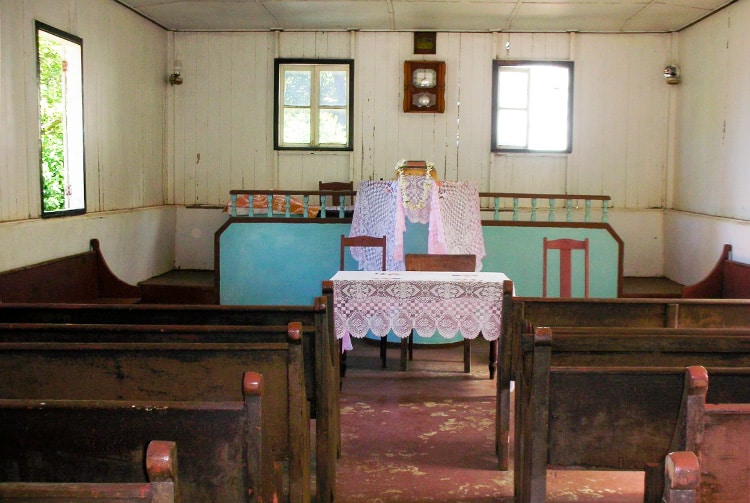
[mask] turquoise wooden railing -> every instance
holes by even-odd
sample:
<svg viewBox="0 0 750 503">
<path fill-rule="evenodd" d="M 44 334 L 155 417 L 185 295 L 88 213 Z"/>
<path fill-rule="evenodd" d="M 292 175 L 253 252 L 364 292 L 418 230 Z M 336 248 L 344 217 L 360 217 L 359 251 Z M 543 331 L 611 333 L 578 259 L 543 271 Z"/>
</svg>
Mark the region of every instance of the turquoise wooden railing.
<svg viewBox="0 0 750 503">
<path fill-rule="evenodd" d="M 345 202 L 348 197 L 351 201 L 357 191 L 319 191 L 285 190 L 230 190 L 230 202 L 228 210 L 232 217 L 244 216 L 249 217 L 301 217 L 306 218 L 318 216 L 322 218 L 333 217 L 344 218 L 346 207 Z M 337 206 L 327 204 L 327 199 L 335 195 L 341 196 L 341 203 Z M 254 207 L 254 212 L 248 209 Z"/>
<path fill-rule="evenodd" d="M 509 214 L 512 221 L 522 221 L 521 217 L 524 213 L 528 213 L 528 221 L 538 221 L 538 214 L 546 210 L 547 217 L 545 222 L 555 222 L 561 213 L 564 217 L 565 222 L 581 221 L 592 222 L 592 212 L 598 209 L 601 213 L 599 221 L 605 224 L 608 220 L 608 212 L 611 200 L 610 196 L 600 195 L 543 194 L 517 193 L 479 192 L 481 212 L 491 212 L 495 221 L 503 220 L 502 215 Z M 594 207 L 592 203 L 598 201 L 599 208 Z"/>
<path fill-rule="evenodd" d="M 480 192 L 480 209 L 483 215 L 491 214 L 494 221 L 538 221 L 555 222 L 560 217 L 565 222 L 592 222 L 592 215 L 599 213 L 598 222 L 607 223 L 611 196 L 597 195 L 546 194 L 522 193 Z M 353 201 L 356 196 L 356 191 L 314 191 L 292 190 L 231 190 L 229 212 L 232 217 L 244 216 L 249 217 L 297 217 L 308 218 L 312 216 L 341 218 L 345 217 L 346 206 L 343 202 L 348 199 Z M 326 204 L 328 198 L 335 195 L 341 196 L 341 205 L 335 206 Z M 539 218 L 541 212 L 546 214 L 546 218 Z M 264 201 L 256 207 L 256 201 Z M 245 212 L 249 207 L 255 210 Z M 247 202 L 239 202 L 246 198 Z"/>
</svg>

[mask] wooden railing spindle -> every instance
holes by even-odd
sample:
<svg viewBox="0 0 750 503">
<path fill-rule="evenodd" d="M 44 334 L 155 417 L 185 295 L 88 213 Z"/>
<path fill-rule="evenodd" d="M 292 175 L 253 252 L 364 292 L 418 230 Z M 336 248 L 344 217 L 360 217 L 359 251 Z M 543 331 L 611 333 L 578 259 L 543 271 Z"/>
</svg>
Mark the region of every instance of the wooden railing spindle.
<svg viewBox="0 0 750 503">
<path fill-rule="evenodd" d="M 578 221 L 591 222 L 592 201 L 602 200 L 601 223 L 607 223 L 609 210 L 611 204 L 609 196 L 591 195 L 479 192 L 479 205 L 490 205 L 480 207 L 481 212 L 492 212 L 493 221 L 500 221 L 503 213 L 512 213 L 510 218 L 515 222 L 521 220 L 521 211 L 529 211 L 529 221 L 534 222 L 538 220 L 539 201 L 542 197 L 548 201 L 547 222 L 554 222 L 557 217 L 557 199 L 563 200 L 562 207 L 565 211 L 565 222 L 575 222 L 577 217 Z M 269 217 L 288 218 L 295 218 L 315 216 L 314 209 L 318 211 L 320 218 L 334 217 L 334 210 L 340 219 L 346 218 L 346 206 L 345 202 L 347 197 L 354 199 L 357 191 L 335 191 L 341 198 L 337 205 L 330 207 L 330 211 L 326 210 L 327 203 L 334 195 L 329 191 L 273 190 L 231 190 L 230 195 L 230 203 L 227 212 L 233 217 L 239 217 L 237 207 L 240 195 L 248 196 L 248 217 L 256 217 L 263 214 L 262 209 L 257 216 L 254 210 L 254 198 L 259 197 L 266 197 L 265 215 Z M 273 206 L 274 196 L 284 197 L 284 210 L 278 208 L 275 214 Z M 320 204 L 319 209 L 310 203 L 310 196 L 317 197 Z M 522 205 L 522 200 L 529 201 L 529 206 Z M 579 214 L 577 210 L 583 210 L 583 215 Z M 512 200 L 512 210 L 508 204 Z"/>
</svg>

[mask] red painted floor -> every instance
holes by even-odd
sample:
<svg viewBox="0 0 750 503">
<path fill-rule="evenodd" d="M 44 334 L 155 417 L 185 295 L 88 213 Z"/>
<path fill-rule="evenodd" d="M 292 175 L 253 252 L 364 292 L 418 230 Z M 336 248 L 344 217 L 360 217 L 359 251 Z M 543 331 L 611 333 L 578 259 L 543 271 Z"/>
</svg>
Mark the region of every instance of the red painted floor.
<svg viewBox="0 0 750 503">
<path fill-rule="evenodd" d="M 513 471 L 499 472 L 494 449 L 495 382 L 488 379 L 487 357 L 488 345 L 485 341 L 473 342 L 472 374 L 463 374 L 462 346 L 458 345 L 439 349 L 415 348 L 415 356 L 407 372 L 399 371 L 398 348 L 389 348 L 388 369 L 380 369 L 376 346 L 355 340 L 355 350 L 348 355 L 348 368 L 341 395 L 342 454 L 337 471 L 337 502 L 351 503 L 424 502 L 454 502 L 477 503 L 513 501 Z M 643 472 L 605 472 L 560 470 L 547 472 L 547 502 L 641 503 L 643 496 Z"/>
</svg>

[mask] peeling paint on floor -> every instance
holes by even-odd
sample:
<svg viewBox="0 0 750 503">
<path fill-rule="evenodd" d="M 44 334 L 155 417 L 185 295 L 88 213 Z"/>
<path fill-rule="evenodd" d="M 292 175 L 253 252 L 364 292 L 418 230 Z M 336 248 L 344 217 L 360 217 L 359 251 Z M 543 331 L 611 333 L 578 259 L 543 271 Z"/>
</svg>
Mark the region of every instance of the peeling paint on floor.
<svg viewBox="0 0 750 503">
<path fill-rule="evenodd" d="M 350 503 L 490 503 L 509 503 L 513 501 L 513 471 L 499 472 L 494 447 L 495 381 L 489 381 L 485 351 L 474 350 L 471 374 L 463 373 L 462 345 L 439 348 L 415 348 L 415 359 L 407 372 L 398 371 L 397 351 L 386 369 L 380 369 L 377 345 L 359 344 L 347 359 L 348 366 L 341 397 L 342 452 L 337 469 L 337 502 Z M 614 503 L 641 503 L 643 496 L 643 472 L 553 471 L 548 472 L 547 502 Z"/>
</svg>

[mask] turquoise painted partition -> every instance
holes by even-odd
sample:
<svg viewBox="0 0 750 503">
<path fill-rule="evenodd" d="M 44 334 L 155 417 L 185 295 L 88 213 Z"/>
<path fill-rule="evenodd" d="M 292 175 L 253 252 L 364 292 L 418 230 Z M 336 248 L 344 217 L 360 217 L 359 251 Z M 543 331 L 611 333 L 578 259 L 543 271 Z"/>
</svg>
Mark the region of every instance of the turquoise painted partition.
<svg viewBox="0 0 750 503">
<path fill-rule="evenodd" d="M 610 229 L 601 226 L 597 227 L 521 226 L 483 226 L 486 256 L 483 262 L 483 270 L 490 272 L 503 272 L 514 281 L 516 296 L 542 296 L 543 238 L 554 239 L 563 238 L 580 239 L 590 238 L 590 297 L 611 298 L 618 296 L 618 288 L 620 245 L 619 237 L 610 233 Z M 573 283 L 573 297 L 584 297 L 584 257 L 582 251 L 572 253 Z M 556 296 L 559 291 L 559 252 L 552 251 L 548 258 L 548 296 Z"/>
<path fill-rule="evenodd" d="M 340 268 L 340 235 L 349 233 L 350 223 L 300 223 L 296 220 L 279 222 L 249 222 L 245 220 L 226 226 L 219 236 L 220 303 L 230 305 L 310 305 L 321 292 L 321 280 L 330 279 Z M 404 248 L 406 253 L 427 253 L 427 225 L 407 223 L 407 230 L 404 237 Z M 358 266 L 354 259 L 348 254 L 344 266 L 349 270 L 356 270 Z"/>
<path fill-rule="evenodd" d="M 232 218 L 217 233 L 221 305 L 309 305 L 321 291 L 321 281 L 331 278 L 339 269 L 340 236 L 349 232 L 350 222 L 321 222 L 310 219 L 263 220 Z M 583 224 L 579 227 L 550 224 L 520 225 L 483 225 L 486 254 L 482 271 L 505 273 L 514 283 L 517 296 L 542 296 L 542 241 L 545 236 L 551 239 L 559 238 L 590 239 L 590 297 L 617 297 L 621 246 L 620 239 L 609 226 L 600 224 Z M 427 253 L 427 225 L 408 222 L 403 246 L 406 253 Z M 573 296 L 583 296 L 582 270 L 583 262 L 582 253 L 573 253 L 573 274 L 582 278 L 573 284 Z M 552 268 L 548 292 L 559 292 L 559 272 Z M 425 343 L 447 342 L 437 335 L 432 338 L 419 341 Z M 345 268 L 356 270 L 357 263 L 349 256 Z M 550 265 L 557 264 L 556 257 L 550 254 Z"/>
</svg>

